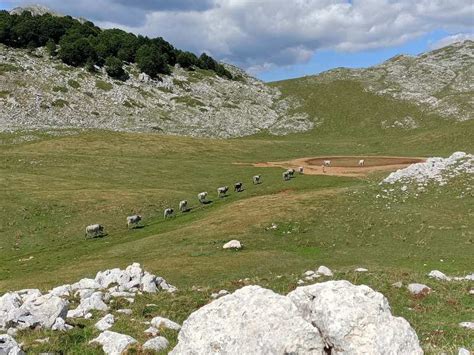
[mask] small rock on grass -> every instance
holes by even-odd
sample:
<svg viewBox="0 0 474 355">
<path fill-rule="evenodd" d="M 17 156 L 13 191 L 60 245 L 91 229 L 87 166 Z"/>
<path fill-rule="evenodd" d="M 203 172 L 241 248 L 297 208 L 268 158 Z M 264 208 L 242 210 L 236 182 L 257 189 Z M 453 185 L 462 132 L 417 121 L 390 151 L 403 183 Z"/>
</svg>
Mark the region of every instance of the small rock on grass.
<svg viewBox="0 0 474 355">
<path fill-rule="evenodd" d="M 166 349 L 169 345 L 169 343 L 167 339 L 161 336 L 159 336 L 145 342 L 143 345 L 143 349 L 148 350 L 160 351 Z"/>
<path fill-rule="evenodd" d="M 136 343 L 136 340 L 130 336 L 110 331 L 107 330 L 103 332 L 96 338 L 90 341 L 89 344 L 94 344 L 96 343 L 102 345 L 103 351 L 108 355 L 116 355 L 121 354 L 125 351 L 128 346 Z"/>
<path fill-rule="evenodd" d="M 407 287 L 410 293 L 414 295 L 427 295 L 431 292 L 431 288 L 423 284 L 415 283 L 411 283 L 413 284 L 409 284 Z"/>
<path fill-rule="evenodd" d="M 234 249 L 238 250 L 242 248 L 240 241 L 236 240 L 232 240 L 223 245 L 223 249 Z"/>
<path fill-rule="evenodd" d="M 360 268 L 357 268 L 353 271 L 358 272 L 368 272 L 368 269 L 359 267 Z"/>
</svg>

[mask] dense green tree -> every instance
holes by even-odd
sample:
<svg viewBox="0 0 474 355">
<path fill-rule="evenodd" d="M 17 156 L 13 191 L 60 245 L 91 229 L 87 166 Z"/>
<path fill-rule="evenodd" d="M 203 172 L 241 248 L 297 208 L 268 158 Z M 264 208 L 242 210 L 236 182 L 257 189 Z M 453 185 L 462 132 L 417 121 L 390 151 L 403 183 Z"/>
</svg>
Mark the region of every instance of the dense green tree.
<svg viewBox="0 0 474 355">
<path fill-rule="evenodd" d="M 120 80 L 127 80 L 128 78 L 128 74 L 124 71 L 123 66 L 122 67 L 123 63 L 120 59 L 111 56 L 111 57 L 106 58 L 105 62 L 105 66 L 107 74 L 111 77 Z"/>
<path fill-rule="evenodd" d="M 199 58 L 199 67 L 203 69 L 212 70 L 216 70 L 217 63 L 216 62 L 213 58 L 204 53 L 203 52 Z"/>
<path fill-rule="evenodd" d="M 93 61 L 97 60 L 97 55 L 95 50 L 88 38 L 78 37 L 72 36 L 65 36 L 61 39 L 60 44 L 60 49 L 58 53 L 59 58 L 65 63 L 74 66 L 81 66 L 85 64 L 89 59 Z"/>
<path fill-rule="evenodd" d="M 190 67 L 198 65 L 199 60 L 198 60 L 197 56 L 192 53 L 188 52 L 179 51 L 179 52 L 176 57 L 176 60 L 179 65 L 183 68 L 190 68 Z"/>
<path fill-rule="evenodd" d="M 153 78 L 158 76 L 158 74 L 169 74 L 170 70 L 165 58 L 160 52 L 154 45 L 148 45 L 146 44 L 141 46 L 138 50 L 136 54 L 136 61 L 137 65 L 141 71 L 149 75 Z"/>
<path fill-rule="evenodd" d="M 46 48 L 47 52 L 50 56 L 56 56 L 57 52 L 57 46 L 54 40 L 50 38 L 47 42 L 46 44 Z"/>
</svg>

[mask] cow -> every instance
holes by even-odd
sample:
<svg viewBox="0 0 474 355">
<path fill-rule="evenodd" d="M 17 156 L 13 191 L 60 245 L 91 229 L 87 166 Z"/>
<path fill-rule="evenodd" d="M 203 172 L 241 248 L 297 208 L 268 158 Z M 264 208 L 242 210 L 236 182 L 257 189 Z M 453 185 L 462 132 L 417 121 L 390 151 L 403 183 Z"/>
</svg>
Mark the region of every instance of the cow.
<svg viewBox="0 0 474 355">
<path fill-rule="evenodd" d="M 284 181 L 286 181 L 290 180 L 290 175 L 288 171 L 284 171 L 286 172 L 283 172 L 282 176 Z"/>
<path fill-rule="evenodd" d="M 164 218 L 171 217 L 174 211 L 172 208 L 166 208 L 164 211 Z"/>
<path fill-rule="evenodd" d="M 324 160 L 323 165 L 327 167 L 329 167 L 331 164 L 331 160 Z"/>
<path fill-rule="evenodd" d="M 229 189 L 229 187 L 227 186 L 222 186 L 224 187 L 220 187 L 217 189 L 217 193 L 218 197 L 225 197 Z"/>
<path fill-rule="evenodd" d="M 242 182 L 238 182 L 234 184 L 234 191 L 238 192 L 242 192 L 243 190 L 243 184 Z"/>
<path fill-rule="evenodd" d="M 197 195 L 198 197 L 199 202 L 201 203 L 205 203 L 206 198 L 208 194 L 207 192 L 202 192 Z"/>
<path fill-rule="evenodd" d="M 142 219 L 142 216 L 138 215 L 127 216 L 127 228 L 131 228 L 129 227 L 132 226 L 132 228 L 137 226 Z"/>
<path fill-rule="evenodd" d="M 364 159 L 360 159 L 358 163 L 359 166 L 364 166 L 365 164 L 365 160 Z"/>
<path fill-rule="evenodd" d="M 182 212 L 187 212 L 189 210 L 188 205 L 188 201 L 186 200 L 182 200 L 181 202 L 180 200 L 179 206 L 179 210 Z"/>
<path fill-rule="evenodd" d="M 300 166 L 298 169 L 300 174 L 304 174 L 304 167 Z"/>
<path fill-rule="evenodd" d="M 291 168 L 287 170 L 288 173 L 291 179 L 293 177 L 295 173 L 295 169 Z"/>
<path fill-rule="evenodd" d="M 257 175 L 253 176 L 253 184 L 260 184 L 261 182 L 261 175 Z"/>
<path fill-rule="evenodd" d="M 104 228 L 102 225 L 98 224 L 94 224 L 87 226 L 85 229 L 85 237 L 98 237 L 103 236 L 104 232 Z"/>
</svg>

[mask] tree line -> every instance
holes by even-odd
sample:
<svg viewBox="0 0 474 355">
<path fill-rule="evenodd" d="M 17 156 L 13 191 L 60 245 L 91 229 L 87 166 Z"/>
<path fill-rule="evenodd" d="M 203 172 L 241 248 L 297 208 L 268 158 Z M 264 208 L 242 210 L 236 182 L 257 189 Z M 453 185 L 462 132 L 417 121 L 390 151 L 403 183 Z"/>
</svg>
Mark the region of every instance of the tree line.
<svg viewBox="0 0 474 355">
<path fill-rule="evenodd" d="M 79 67 L 85 67 L 92 71 L 96 65 L 101 67 L 105 66 L 108 75 L 117 79 L 125 80 L 128 76 L 122 66 L 126 63 L 135 63 L 141 71 L 155 78 L 162 74 L 170 74 L 172 65 L 178 64 L 185 69 L 199 68 L 213 71 L 220 76 L 232 79 L 232 75 L 223 65 L 204 53 L 198 57 L 193 53 L 175 48 L 161 37 L 151 38 L 126 32 L 119 29 L 101 29 L 89 21 L 80 21 L 69 16 L 53 16 L 49 14 L 34 16 L 28 11 L 13 15 L 6 11 L 0 11 L 0 42 L 11 47 L 32 49 L 45 46 L 50 54 L 59 58 L 68 65 Z"/>
</svg>

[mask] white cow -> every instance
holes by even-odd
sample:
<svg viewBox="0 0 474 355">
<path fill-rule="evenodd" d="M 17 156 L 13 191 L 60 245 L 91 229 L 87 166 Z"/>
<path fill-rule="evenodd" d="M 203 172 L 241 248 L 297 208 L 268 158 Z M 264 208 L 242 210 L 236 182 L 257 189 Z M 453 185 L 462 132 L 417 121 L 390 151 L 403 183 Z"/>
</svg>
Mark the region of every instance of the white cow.
<svg viewBox="0 0 474 355">
<path fill-rule="evenodd" d="M 174 211 L 172 208 L 166 208 L 164 211 L 164 218 L 171 217 Z"/>
<path fill-rule="evenodd" d="M 104 231 L 104 227 L 102 225 L 98 224 L 94 224 L 87 226 L 85 229 L 85 237 L 96 237 L 103 236 Z"/>
<path fill-rule="evenodd" d="M 261 182 L 261 175 L 257 175 L 253 176 L 253 184 L 260 184 Z"/>
<path fill-rule="evenodd" d="M 185 212 L 189 210 L 188 206 L 188 202 L 187 200 L 184 200 L 180 201 L 179 205 L 179 209 L 181 212 Z"/>
<path fill-rule="evenodd" d="M 331 160 L 324 160 L 323 165 L 327 167 L 329 167 L 331 164 Z"/>
<path fill-rule="evenodd" d="M 290 175 L 288 171 L 284 171 L 286 172 L 283 172 L 282 176 L 284 181 L 286 181 L 290 180 Z"/>
<path fill-rule="evenodd" d="M 227 186 L 222 186 L 224 187 L 220 187 L 217 189 L 217 193 L 218 197 L 225 197 L 229 189 L 229 187 Z"/>
<path fill-rule="evenodd" d="M 359 160 L 358 165 L 360 166 L 364 166 L 365 165 L 365 161 L 366 160 L 363 159 Z"/>
<path fill-rule="evenodd" d="M 300 166 L 299 169 L 298 168 L 300 174 L 304 174 L 304 167 Z"/>
<path fill-rule="evenodd" d="M 127 216 L 127 228 L 131 228 L 129 227 L 132 226 L 132 228 L 138 225 L 141 220 L 142 220 L 142 216 L 138 215 Z"/>
<path fill-rule="evenodd" d="M 197 195 L 198 197 L 198 199 L 200 203 L 204 203 L 208 194 L 208 192 L 202 192 Z"/>
</svg>

